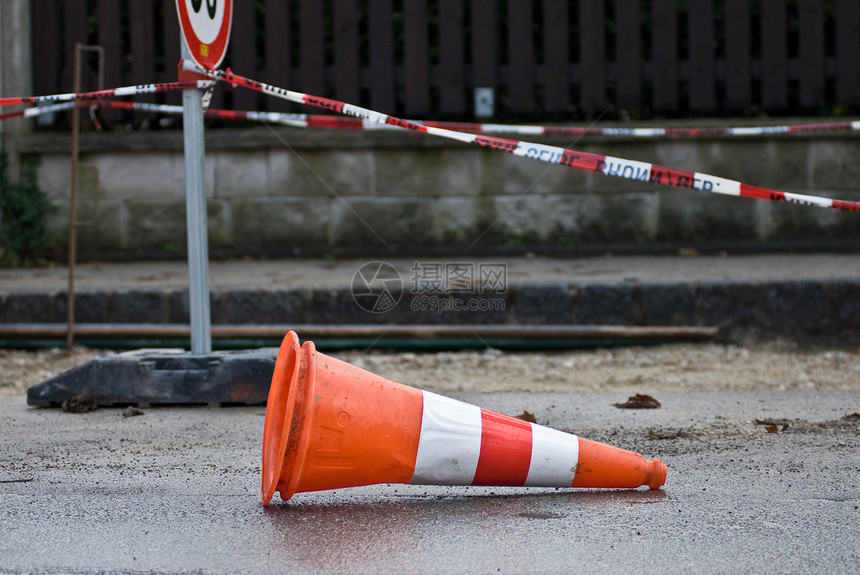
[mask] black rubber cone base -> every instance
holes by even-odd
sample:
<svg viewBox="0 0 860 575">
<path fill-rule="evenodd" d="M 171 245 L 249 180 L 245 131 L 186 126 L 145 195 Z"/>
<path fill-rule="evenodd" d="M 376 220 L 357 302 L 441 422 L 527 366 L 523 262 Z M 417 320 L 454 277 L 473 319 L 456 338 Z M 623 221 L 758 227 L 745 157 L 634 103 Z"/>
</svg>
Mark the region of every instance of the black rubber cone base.
<svg viewBox="0 0 860 575">
<path fill-rule="evenodd" d="M 215 352 L 203 355 L 193 355 L 188 351 L 163 349 L 145 349 L 126 352 L 110 357 L 95 359 L 27 389 L 27 405 L 42 407 L 59 407 L 67 399 L 91 391 L 97 406 L 125 406 L 132 405 L 146 407 L 165 405 L 262 405 L 266 403 L 278 348 L 265 348 L 257 350 Z"/>
</svg>

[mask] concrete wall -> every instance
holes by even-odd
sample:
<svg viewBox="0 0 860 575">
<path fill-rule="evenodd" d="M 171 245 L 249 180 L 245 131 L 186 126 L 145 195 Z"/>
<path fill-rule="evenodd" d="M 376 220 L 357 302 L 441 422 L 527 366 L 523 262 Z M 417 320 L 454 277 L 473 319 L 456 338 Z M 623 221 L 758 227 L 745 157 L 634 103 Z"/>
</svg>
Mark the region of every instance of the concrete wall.
<svg viewBox="0 0 860 575">
<path fill-rule="evenodd" d="M 206 181 L 210 251 L 213 257 L 253 254 L 311 256 L 488 253 L 536 251 L 546 253 L 652 252 L 691 249 L 702 251 L 853 250 L 860 246 L 860 214 L 834 210 L 723 196 L 632 181 L 567 168 L 409 132 L 359 132 L 255 129 L 207 131 Z M 182 133 L 158 132 L 84 134 L 80 159 L 93 168 L 83 170 L 78 218 L 96 220 L 79 231 L 78 252 L 81 258 L 184 257 L 186 242 Z M 534 141 L 711 174 L 777 190 L 860 201 L 860 136 L 849 133 L 733 139 L 618 139 L 528 138 Z M 68 225 L 69 136 L 38 133 L 22 138 L 22 150 L 39 156 L 39 183 L 57 209 L 51 214 L 51 228 L 63 240 Z"/>
<path fill-rule="evenodd" d="M 31 38 L 29 32 L 31 28 L 29 0 L 3 0 L 0 4 L 0 97 L 28 96 L 32 94 L 31 57 Z M 31 131 L 29 122 L 13 121 L 0 121 L 0 145 L 7 152 L 8 168 L 7 175 L 11 181 L 18 181 L 20 177 L 20 166 L 18 162 L 17 145 L 21 136 Z"/>
</svg>

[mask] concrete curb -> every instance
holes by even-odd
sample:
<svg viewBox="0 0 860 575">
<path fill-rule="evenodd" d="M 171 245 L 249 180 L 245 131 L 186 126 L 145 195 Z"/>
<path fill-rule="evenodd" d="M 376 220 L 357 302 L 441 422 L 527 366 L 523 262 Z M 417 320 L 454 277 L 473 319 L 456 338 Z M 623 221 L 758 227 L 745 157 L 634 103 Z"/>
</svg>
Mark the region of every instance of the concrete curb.
<svg viewBox="0 0 860 575">
<path fill-rule="evenodd" d="M 463 294 L 459 293 L 424 294 L 405 291 L 396 306 L 383 313 L 366 312 L 353 297 L 351 287 L 274 289 L 250 288 L 222 288 L 211 291 L 212 324 L 258 325 L 291 324 L 349 325 L 362 324 L 462 324 L 550 325 L 719 326 L 722 341 L 764 342 L 776 340 L 821 346 L 852 346 L 860 343 L 860 280 L 789 280 L 790 281 L 697 281 L 666 283 L 625 281 L 588 283 L 526 283 L 509 286 L 504 293 Z M 188 291 L 180 288 L 109 289 L 82 290 L 76 293 L 76 321 L 82 323 L 136 324 L 188 324 Z M 0 322 L 7 324 L 26 323 L 65 323 L 68 297 L 64 290 L 47 291 L 16 291 L 0 294 Z"/>
</svg>

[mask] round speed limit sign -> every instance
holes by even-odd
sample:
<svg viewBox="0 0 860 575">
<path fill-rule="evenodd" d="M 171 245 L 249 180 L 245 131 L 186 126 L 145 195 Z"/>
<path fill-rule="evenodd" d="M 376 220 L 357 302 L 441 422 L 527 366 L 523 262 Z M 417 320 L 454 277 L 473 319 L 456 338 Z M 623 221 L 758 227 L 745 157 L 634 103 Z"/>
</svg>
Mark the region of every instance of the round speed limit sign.
<svg viewBox="0 0 860 575">
<path fill-rule="evenodd" d="M 194 61 L 202 67 L 211 70 L 215 70 L 224 58 L 229 40 L 232 18 L 232 8 L 233 0 L 176 0 L 178 15 L 183 38 Z"/>
</svg>

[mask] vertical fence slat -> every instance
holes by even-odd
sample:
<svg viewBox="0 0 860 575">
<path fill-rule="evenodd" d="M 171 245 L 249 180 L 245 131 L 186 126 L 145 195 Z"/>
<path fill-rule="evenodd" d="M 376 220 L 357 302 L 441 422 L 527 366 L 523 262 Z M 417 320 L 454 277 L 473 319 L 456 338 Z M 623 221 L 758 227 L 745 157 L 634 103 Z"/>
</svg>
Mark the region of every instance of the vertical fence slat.
<svg viewBox="0 0 860 575">
<path fill-rule="evenodd" d="M 286 0 L 266 0 L 264 28 L 265 34 L 265 82 L 275 86 L 289 88 L 291 77 L 291 40 L 290 9 L 294 7 L 294 3 Z M 266 101 L 265 109 L 276 112 L 287 112 L 290 108 L 290 104 L 283 100 L 269 97 Z"/>
<path fill-rule="evenodd" d="M 457 115 L 463 114 L 466 110 L 464 78 L 464 61 L 465 57 L 463 35 L 463 5 L 459 0 L 439 0 L 439 74 L 440 112 L 444 115 L 450 114 Z"/>
<path fill-rule="evenodd" d="M 413 0 L 404 4 L 404 26 L 405 44 L 404 48 L 405 88 L 405 113 L 410 116 L 418 117 L 428 115 L 430 106 L 430 87 L 429 78 L 427 0 Z"/>
<path fill-rule="evenodd" d="M 335 50 L 334 55 L 335 85 L 334 90 L 335 98 L 358 105 L 360 89 L 359 84 L 358 39 L 358 16 L 356 3 L 352 0 L 335 0 L 333 13 L 334 19 L 334 30 Z"/>
<path fill-rule="evenodd" d="M 162 0 L 162 19 L 165 62 L 164 76 L 160 79 L 165 82 L 174 81 L 178 78 L 178 67 L 181 56 L 181 42 L 180 29 L 175 2 L 170 0 Z M 174 105 L 181 105 L 181 92 L 170 92 L 165 95 L 165 101 Z"/>
<path fill-rule="evenodd" d="M 99 16 L 97 30 L 97 43 L 105 49 L 105 87 L 118 87 L 122 82 L 122 48 L 121 37 L 122 27 L 120 5 L 114 0 L 99 0 L 98 6 Z"/>
<path fill-rule="evenodd" d="M 714 11 L 713 0 L 698 0 L 689 4 L 689 18 L 690 70 L 689 79 L 690 105 L 693 110 L 702 111 L 712 111 L 716 104 L 715 84 L 714 23 Z"/>
<path fill-rule="evenodd" d="M 322 4 L 319 0 L 300 0 L 300 54 L 299 89 L 307 93 L 320 96 L 327 96 L 325 89 L 325 63 Z"/>
<path fill-rule="evenodd" d="M 844 106 L 860 106 L 860 73 L 857 68 L 860 64 L 860 4 L 855 0 L 837 0 L 836 7 L 836 44 L 837 102 Z"/>
<path fill-rule="evenodd" d="M 761 17 L 762 25 L 762 105 L 766 111 L 786 109 L 788 105 L 788 67 L 787 14 L 786 5 L 783 0 L 763 0 Z"/>
<path fill-rule="evenodd" d="M 616 86 L 618 106 L 625 110 L 638 110 L 642 103 L 642 57 L 640 0 L 616 0 L 615 4 L 617 71 Z"/>
<path fill-rule="evenodd" d="M 531 1 L 521 0 L 507 3 L 508 39 L 508 56 L 509 74 L 508 91 L 510 99 L 511 111 L 520 114 L 531 112 L 534 106 L 534 87 L 535 83 L 534 50 L 532 31 L 533 13 Z"/>
<path fill-rule="evenodd" d="M 229 49 L 230 65 L 238 74 L 253 78 L 257 77 L 256 70 L 256 52 L 254 3 L 244 2 L 233 2 L 233 15 L 230 44 Z M 233 108 L 240 110 L 257 110 L 257 93 L 249 89 L 237 87 L 220 86 L 221 90 L 229 91 L 232 97 Z"/>
<path fill-rule="evenodd" d="M 751 50 L 750 5 L 749 0 L 726 0 L 725 9 L 725 59 L 726 63 L 725 84 L 726 88 L 725 107 L 729 110 L 735 111 L 749 108 L 752 104 L 751 73 Z"/>
<path fill-rule="evenodd" d="M 152 82 L 154 75 L 154 29 L 152 0 L 138 0 L 129 3 L 130 28 L 131 68 L 130 77 L 131 83 L 140 84 Z"/>
<path fill-rule="evenodd" d="M 800 105 L 804 108 L 820 107 L 825 104 L 823 13 L 822 3 L 818 0 L 799 0 L 799 58 L 800 64 L 799 93 Z"/>
<path fill-rule="evenodd" d="M 471 0 L 471 22 L 472 84 L 473 88 L 484 87 L 492 88 L 497 93 L 498 83 L 497 69 L 499 65 L 498 48 L 497 8 L 498 4 L 496 0 Z"/>
<path fill-rule="evenodd" d="M 86 0 L 67 0 L 63 3 L 65 8 L 63 19 L 65 38 L 63 60 L 65 64 L 62 69 L 62 89 L 71 91 L 73 84 L 73 79 L 75 59 L 75 47 L 76 41 L 87 45 L 86 24 Z"/>
<path fill-rule="evenodd" d="M 155 81 L 155 29 L 153 0 L 142 0 L 129 3 L 129 36 L 131 56 L 130 61 L 131 68 L 126 77 L 126 83 L 133 84 L 140 84 L 151 83 Z M 140 101 L 152 101 L 152 96 L 140 96 L 133 99 Z M 134 115 L 135 119 L 141 119 L 141 115 Z"/>
<path fill-rule="evenodd" d="M 159 80 L 163 82 L 174 82 L 179 76 L 179 62 L 181 58 L 182 40 L 179 30 L 179 17 L 176 12 L 176 2 L 169 0 L 162 0 L 161 4 L 162 10 L 161 14 L 162 18 L 161 26 L 164 30 L 164 74 Z M 175 106 L 182 105 L 182 94 L 178 92 L 169 92 L 164 95 L 164 101 Z"/>
<path fill-rule="evenodd" d="M 368 38 L 370 105 L 373 109 L 389 114 L 396 114 L 395 95 L 394 35 L 392 19 L 392 0 L 370 0 L 368 8 Z"/>
<path fill-rule="evenodd" d="M 606 107 L 606 62 L 605 39 L 605 9 L 602 1 L 586 0 L 580 0 L 579 7 L 580 38 L 581 78 L 581 106 L 588 114 L 598 114 Z"/>
<path fill-rule="evenodd" d="M 158 23 L 163 29 L 163 40 L 164 44 L 163 49 L 165 55 L 164 74 L 162 81 L 168 82 L 177 80 L 178 74 L 178 67 L 181 56 L 181 35 L 175 1 L 167 0 L 162 0 L 161 5 L 161 22 Z"/>
<path fill-rule="evenodd" d="M 62 18 L 58 17 L 59 5 L 58 0 L 33 0 L 31 17 L 33 32 L 33 90 L 35 95 L 45 95 L 57 93 L 61 91 L 58 81 L 60 77 L 62 64 L 60 49 L 56 40 L 61 37 L 61 26 Z M 28 94 L 15 94 L 15 96 L 23 96 Z"/>
<path fill-rule="evenodd" d="M 652 56 L 651 77 L 653 96 L 653 109 L 660 112 L 676 110 L 679 102 L 678 93 L 679 74 L 678 69 L 678 36 L 676 4 L 674 0 L 653 0 L 652 7 L 652 21 L 651 34 Z"/>
<path fill-rule="evenodd" d="M 122 60 L 123 56 L 121 36 L 122 28 L 122 21 L 119 3 L 114 0 L 99 0 L 97 7 L 99 14 L 97 29 L 97 43 L 105 49 L 104 73 L 105 87 L 116 87 L 122 85 Z M 118 110 L 102 109 L 100 113 L 101 117 L 108 122 L 118 121 L 124 114 Z"/>
<path fill-rule="evenodd" d="M 543 9 L 543 26 L 545 74 L 543 80 L 544 104 L 547 111 L 553 113 L 566 113 L 570 107 L 570 74 L 569 51 L 569 9 L 567 0 L 544 0 L 542 5 Z"/>
</svg>

